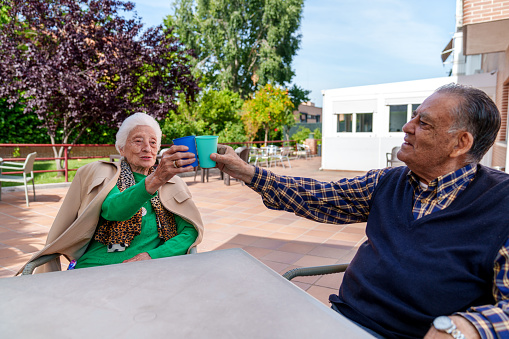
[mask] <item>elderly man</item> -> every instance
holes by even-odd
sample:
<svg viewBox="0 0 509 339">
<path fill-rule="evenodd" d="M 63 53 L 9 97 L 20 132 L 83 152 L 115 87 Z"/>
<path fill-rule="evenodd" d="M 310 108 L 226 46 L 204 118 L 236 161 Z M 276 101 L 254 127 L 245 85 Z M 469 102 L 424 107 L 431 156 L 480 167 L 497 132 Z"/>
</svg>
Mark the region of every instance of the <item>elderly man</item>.
<svg viewBox="0 0 509 339">
<path fill-rule="evenodd" d="M 478 89 L 452 84 L 440 88 L 420 105 L 404 128 L 405 138 L 398 156 L 408 166 L 369 171 L 365 176 L 328 183 L 306 178 L 279 176 L 264 169 L 247 165 L 238 158 L 230 147 L 220 146 L 219 153 L 211 156 L 225 173 L 242 180 L 259 193 L 268 208 L 288 211 L 316 221 L 337 224 L 367 221 L 366 232 L 368 239 L 359 249 L 346 272 L 338 294 L 329 297 L 333 308 L 376 336 L 382 338 L 488 338 L 509 336 L 509 278 L 509 226 L 506 211 L 509 205 L 509 175 L 477 164 L 495 141 L 501 122 L 501 117 L 493 101 L 483 92 Z"/>
</svg>

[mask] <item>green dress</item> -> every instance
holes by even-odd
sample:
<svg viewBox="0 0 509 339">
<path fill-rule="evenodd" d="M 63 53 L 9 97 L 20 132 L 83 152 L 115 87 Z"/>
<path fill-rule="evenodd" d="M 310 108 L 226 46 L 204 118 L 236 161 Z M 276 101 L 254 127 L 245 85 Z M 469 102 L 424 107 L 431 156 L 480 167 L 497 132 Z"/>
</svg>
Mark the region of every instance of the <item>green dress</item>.
<svg viewBox="0 0 509 339">
<path fill-rule="evenodd" d="M 136 184 L 130 187 L 121 193 L 116 185 L 109 193 L 102 205 L 100 222 L 108 221 L 122 221 L 130 219 L 142 206 L 146 209 L 146 215 L 142 217 L 141 233 L 132 240 L 131 245 L 121 252 L 107 252 L 107 245 L 92 239 L 85 253 L 77 261 L 75 268 L 82 268 L 120 263 L 146 251 L 152 259 L 167 257 L 186 254 L 188 249 L 196 240 L 198 233 L 194 226 L 179 216 L 174 214 L 177 227 L 177 235 L 165 242 L 159 238 L 158 233 L 156 214 L 149 200 L 157 194 L 151 195 L 146 191 L 145 184 L 146 176 L 138 173 L 133 173 Z"/>
</svg>

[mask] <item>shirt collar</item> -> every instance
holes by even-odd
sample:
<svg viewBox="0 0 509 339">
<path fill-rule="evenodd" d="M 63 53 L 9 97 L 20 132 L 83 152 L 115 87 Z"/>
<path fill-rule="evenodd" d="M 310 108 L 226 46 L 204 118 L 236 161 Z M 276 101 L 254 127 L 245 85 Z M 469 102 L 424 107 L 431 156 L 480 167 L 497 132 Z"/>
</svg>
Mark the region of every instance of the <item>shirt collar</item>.
<svg viewBox="0 0 509 339">
<path fill-rule="evenodd" d="M 435 179 L 428 183 L 428 187 L 427 190 L 437 190 L 437 196 L 439 199 L 459 187 L 464 186 L 466 187 L 475 177 L 477 170 L 477 164 L 469 164 L 464 167 L 454 171 L 448 173 Z M 410 183 L 415 189 L 419 190 L 423 190 L 420 184 L 420 179 L 410 170 L 407 175 Z"/>
</svg>

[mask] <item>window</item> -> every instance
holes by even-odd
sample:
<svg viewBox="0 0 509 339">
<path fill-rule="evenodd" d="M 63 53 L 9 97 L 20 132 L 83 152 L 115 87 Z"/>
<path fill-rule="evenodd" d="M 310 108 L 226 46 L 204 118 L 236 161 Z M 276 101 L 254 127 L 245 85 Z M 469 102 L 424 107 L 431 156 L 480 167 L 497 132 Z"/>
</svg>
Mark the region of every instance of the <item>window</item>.
<svg viewBox="0 0 509 339">
<path fill-rule="evenodd" d="M 300 122 L 302 122 L 307 123 L 308 118 L 308 114 L 306 113 L 300 112 Z"/>
<path fill-rule="evenodd" d="M 402 132 L 402 129 L 406 122 L 410 120 L 412 112 L 418 108 L 420 104 L 407 104 L 403 105 L 389 105 L 389 132 Z"/>
<path fill-rule="evenodd" d="M 372 132 L 373 130 L 372 122 L 373 120 L 373 113 L 357 113 L 356 116 L 356 132 Z"/>
<path fill-rule="evenodd" d="M 401 132 L 402 130 L 403 125 L 407 122 L 407 117 L 408 105 L 391 105 L 390 108 L 390 119 L 389 132 Z"/>
<path fill-rule="evenodd" d="M 337 117 L 337 132 L 352 132 L 352 122 L 353 114 L 338 114 Z"/>
<path fill-rule="evenodd" d="M 320 115 L 315 115 L 315 117 L 316 123 L 320 123 Z"/>
</svg>

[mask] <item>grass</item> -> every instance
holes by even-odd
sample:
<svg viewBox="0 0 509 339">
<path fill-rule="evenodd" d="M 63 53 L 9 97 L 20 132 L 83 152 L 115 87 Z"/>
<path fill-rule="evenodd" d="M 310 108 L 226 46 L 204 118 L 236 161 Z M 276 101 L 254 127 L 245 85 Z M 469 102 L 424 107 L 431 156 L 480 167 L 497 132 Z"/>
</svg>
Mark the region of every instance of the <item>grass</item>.
<svg viewBox="0 0 509 339">
<path fill-rule="evenodd" d="M 60 183 L 65 181 L 65 176 L 64 172 L 46 172 L 44 173 L 35 173 L 35 184 Z M 68 161 L 68 169 L 76 169 L 88 163 L 100 160 L 107 160 L 108 162 L 109 158 L 98 158 L 94 159 L 74 159 Z M 41 170 L 56 170 L 56 164 L 54 160 L 49 161 L 36 161 L 34 164 L 34 171 Z M 1 182 L 2 187 L 17 186 L 23 186 L 23 183 Z M 68 181 L 71 182 L 75 175 L 76 171 L 68 171 Z"/>
</svg>

